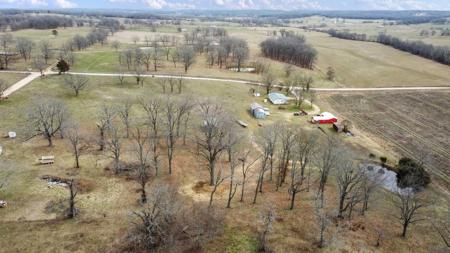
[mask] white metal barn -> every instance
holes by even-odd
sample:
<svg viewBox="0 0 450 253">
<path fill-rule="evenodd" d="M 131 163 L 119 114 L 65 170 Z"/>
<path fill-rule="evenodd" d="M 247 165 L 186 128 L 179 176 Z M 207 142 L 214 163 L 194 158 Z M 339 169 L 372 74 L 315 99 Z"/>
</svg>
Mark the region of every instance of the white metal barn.
<svg viewBox="0 0 450 253">
<path fill-rule="evenodd" d="M 284 95 L 280 93 L 270 93 L 269 92 L 268 97 L 272 104 L 279 105 L 287 104 L 287 102 L 288 98 Z"/>
</svg>

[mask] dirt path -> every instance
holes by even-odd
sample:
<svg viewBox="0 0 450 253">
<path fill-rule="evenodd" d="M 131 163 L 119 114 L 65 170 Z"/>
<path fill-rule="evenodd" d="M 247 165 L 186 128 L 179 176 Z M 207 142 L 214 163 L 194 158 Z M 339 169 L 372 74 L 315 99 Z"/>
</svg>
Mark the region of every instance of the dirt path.
<svg viewBox="0 0 450 253">
<path fill-rule="evenodd" d="M 9 96 L 16 91 L 24 87 L 30 83 L 37 78 L 41 76 L 41 73 L 39 72 L 16 71 L 15 71 L 1 71 L 0 73 L 14 73 L 29 74 L 28 76 L 20 80 L 6 89 L 3 94 L 2 97 L 7 97 Z M 52 64 L 43 71 L 43 75 L 48 75 L 57 74 L 51 70 L 54 64 Z"/>
<path fill-rule="evenodd" d="M 28 76 L 21 80 L 17 82 L 11 86 L 6 89 L 3 94 L 2 97 L 7 97 L 9 96 L 16 91 L 22 88 L 40 76 L 40 73 L 30 73 Z"/>
</svg>

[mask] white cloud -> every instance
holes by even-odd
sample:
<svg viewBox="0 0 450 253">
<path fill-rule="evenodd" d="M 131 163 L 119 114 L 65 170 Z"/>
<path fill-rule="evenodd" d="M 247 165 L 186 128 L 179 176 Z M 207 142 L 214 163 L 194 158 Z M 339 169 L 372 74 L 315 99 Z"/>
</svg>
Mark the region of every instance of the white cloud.
<svg viewBox="0 0 450 253">
<path fill-rule="evenodd" d="M 368 9 L 387 10 L 405 10 L 412 9 L 419 10 L 428 9 L 432 9 L 435 7 L 434 4 L 432 4 L 426 1 L 418 0 L 357 0 L 358 3 L 360 3 Z"/>
<path fill-rule="evenodd" d="M 45 0 L 0 0 L 0 3 L 11 4 L 29 5 L 37 6 L 41 5 L 48 5 L 47 1 Z"/>
<path fill-rule="evenodd" d="M 155 9 L 161 9 L 166 6 L 167 6 L 167 2 L 164 0 L 147 0 L 146 3 L 150 8 Z"/>
<path fill-rule="evenodd" d="M 55 3 L 58 7 L 63 8 L 73 8 L 77 7 L 77 4 L 73 2 L 66 0 L 55 0 Z"/>
<path fill-rule="evenodd" d="M 44 0 L 31 0 L 31 4 L 34 5 L 48 5 L 46 1 Z"/>
</svg>

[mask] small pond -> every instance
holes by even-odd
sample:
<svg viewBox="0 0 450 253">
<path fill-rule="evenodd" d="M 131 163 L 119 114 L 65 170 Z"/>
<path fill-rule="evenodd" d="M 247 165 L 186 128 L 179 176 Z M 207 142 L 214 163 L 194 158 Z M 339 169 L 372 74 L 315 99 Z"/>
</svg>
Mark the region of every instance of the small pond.
<svg viewBox="0 0 450 253">
<path fill-rule="evenodd" d="M 382 187 L 392 192 L 400 192 L 404 193 L 411 192 L 414 190 L 411 188 L 399 188 L 397 184 L 397 173 L 388 169 L 383 167 L 383 166 L 375 164 L 366 164 L 362 166 L 364 166 L 367 174 L 371 176 L 374 179 L 378 181 L 379 180 Z"/>
</svg>

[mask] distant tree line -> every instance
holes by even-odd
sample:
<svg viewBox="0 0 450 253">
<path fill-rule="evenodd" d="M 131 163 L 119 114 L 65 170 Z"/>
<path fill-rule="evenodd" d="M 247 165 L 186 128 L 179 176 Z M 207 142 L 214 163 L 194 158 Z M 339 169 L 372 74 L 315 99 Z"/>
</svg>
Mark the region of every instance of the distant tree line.
<svg viewBox="0 0 450 253">
<path fill-rule="evenodd" d="M 333 37 L 350 40 L 366 41 L 368 40 L 368 36 L 365 34 L 356 33 L 352 33 L 347 31 L 339 31 L 334 29 L 330 29 L 329 31 L 328 29 L 328 34 L 332 36 Z"/>
<path fill-rule="evenodd" d="M 352 33 L 345 31 L 339 31 L 332 29 L 327 31 L 327 33 L 334 37 L 343 39 L 376 42 L 407 52 L 438 62 L 443 64 L 450 65 L 450 48 L 445 46 L 437 46 L 425 43 L 421 41 L 413 41 L 403 40 L 399 38 L 381 33 L 377 36 L 370 38 L 365 34 Z"/>
<path fill-rule="evenodd" d="M 54 29 L 60 27 L 69 27 L 73 26 L 74 20 L 73 18 L 70 18 L 52 15 L 4 15 L 0 17 L 0 23 L 3 27 L 10 26 L 11 30 L 14 31 L 22 29 Z"/>
<path fill-rule="evenodd" d="M 436 46 L 429 44 L 427 44 L 421 41 L 410 41 L 402 40 L 398 38 L 388 35 L 384 34 L 380 34 L 377 38 L 377 42 L 382 44 L 391 46 L 397 49 L 411 53 L 429 59 L 448 65 L 450 65 L 450 48 L 443 46 Z"/>
<path fill-rule="evenodd" d="M 286 32 L 287 33 L 282 33 L 282 37 L 276 38 L 278 39 L 271 38 L 264 41 L 260 44 L 261 50 L 264 56 L 272 59 L 281 61 L 299 66 L 305 68 L 312 69 L 315 61 L 317 57 L 317 52 L 311 45 L 307 44 L 305 38 L 302 36 L 296 35 Z"/>
</svg>

